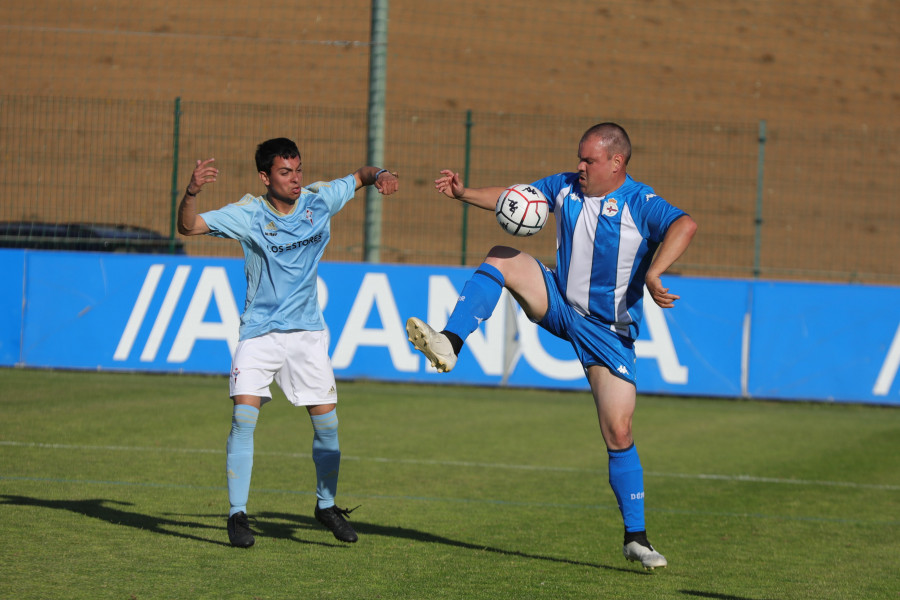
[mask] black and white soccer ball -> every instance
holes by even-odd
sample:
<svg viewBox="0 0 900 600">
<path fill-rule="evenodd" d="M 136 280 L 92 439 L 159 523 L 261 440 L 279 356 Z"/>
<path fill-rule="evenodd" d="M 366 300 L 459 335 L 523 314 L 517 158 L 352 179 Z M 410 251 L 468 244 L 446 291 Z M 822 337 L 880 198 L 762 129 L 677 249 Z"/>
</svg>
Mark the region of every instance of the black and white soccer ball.
<svg viewBox="0 0 900 600">
<path fill-rule="evenodd" d="M 517 236 L 530 236 L 540 231 L 549 218 L 549 202 L 539 189 L 527 184 L 516 184 L 505 189 L 498 199 L 495 211 L 496 217 L 500 225 L 507 233 Z"/>
</svg>

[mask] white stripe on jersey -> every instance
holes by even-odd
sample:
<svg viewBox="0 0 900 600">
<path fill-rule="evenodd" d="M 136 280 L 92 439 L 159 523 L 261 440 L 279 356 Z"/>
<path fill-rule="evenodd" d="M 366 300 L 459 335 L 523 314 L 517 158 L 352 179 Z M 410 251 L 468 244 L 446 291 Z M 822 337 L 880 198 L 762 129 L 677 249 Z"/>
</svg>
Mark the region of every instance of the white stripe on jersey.
<svg viewBox="0 0 900 600">
<path fill-rule="evenodd" d="M 574 229 L 571 244 L 571 253 L 566 288 L 566 296 L 569 303 L 580 314 L 586 317 L 589 313 L 589 306 L 591 287 L 591 277 L 594 254 L 594 244 L 599 216 L 603 203 L 603 198 L 585 197 L 581 211 Z"/>
<path fill-rule="evenodd" d="M 620 217 L 619 250 L 616 269 L 615 306 L 616 323 L 614 325 L 614 330 L 621 335 L 629 336 L 629 326 L 633 321 L 628 309 L 625 296 L 628 290 L 632 272 L 638 250 L 643 242 L 643 238 L 633 218 L 628 203 L 623 203 Z"/>
</svg>

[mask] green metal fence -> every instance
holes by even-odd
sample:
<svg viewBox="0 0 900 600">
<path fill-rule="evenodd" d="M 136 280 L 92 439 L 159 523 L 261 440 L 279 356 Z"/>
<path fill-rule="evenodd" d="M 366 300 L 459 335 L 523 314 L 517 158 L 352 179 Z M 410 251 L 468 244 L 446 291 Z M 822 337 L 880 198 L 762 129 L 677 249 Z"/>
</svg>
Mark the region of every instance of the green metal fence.
<svg viewBox="0 0 900 600">
<path fill-rule="evenodd" d="M 658 194 L 691 213 L 701 228 L 677 270 L 690 275 L 900 283 L 900 207 L 895 194 L 900 185 L 900 130 L 822 129 L 765 126 L 764 122 L 730 123 L 634 120 L 622 122 L 635 146 L 629 172 L 655 188 Z M 366 109 L 271 105 L 0 96 L 0 221 L 118 223 L 150 228 L 175 241 L 173 209 L 197 159 L 216 158 L 221 178 L 198 197 L 201 210 L 212 209 L 263 190 L 253 163 L 254 147 L 267 137 L 288 136 L 300 145 L 306 182 L 341 177 L 366 162 Z M 552 230 L 531 238 L 515 239 L 502 232 L 489 212 L 469 209 L 434 192 L 433 182 L 442 167 L 458 170 L 470 186 L 501 185 L 531 181 L 549 173 L 575 169 L 578 138 L 593 123 L 583 118 L 504 114 L 459 110 L 437 111 L 387 110 L 385 124 L 385 166 L 400 172 L 401 192 L 383 201 L 380 262 L 476 265 L 493 244 L 514 245 L 552 264 L 556 245 Z M 335 218 L 327 261 L 360 261 L 365 257 L 365 195 L 361 193 Z M 204 237 L 182 240 L 189 255 L 239 256 L 237 243 Z"/>
</svg>

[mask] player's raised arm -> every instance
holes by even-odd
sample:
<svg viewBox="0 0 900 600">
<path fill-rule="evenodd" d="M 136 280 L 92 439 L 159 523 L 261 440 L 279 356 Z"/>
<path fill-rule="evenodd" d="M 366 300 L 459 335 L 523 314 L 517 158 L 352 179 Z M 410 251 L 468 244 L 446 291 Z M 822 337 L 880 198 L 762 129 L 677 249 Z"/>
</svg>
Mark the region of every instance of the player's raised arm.
<svg viewBox="0 0 900 600">
<path fill-rule="evenodd" d="M 505 188 L 501 187 L 466 188 L 462 183 L 459 174 L 449 170 L 442 170 L 439 178 L 435 180 L 435 187 L 437 191 L 449 197 L 460 200 L 477 207 L 492 211 L 496 208 L 497 200 Z"/>
<path fill-rule="evenodd" d="M 177 228 L 180 234 L 187 236 L 205 234 L 210 230 L 203 218 L 199 216 L 196 206 L 196 197 L 201 192 L 204 185 L 216 181 L 219 170 L 214 165 L 215 158 L 211 158 L 204 161 L 197 160 L 196 166 L 192 174 L 191 180 L 186 189 L 178 208 L 177 221 Z"/>
</svg>

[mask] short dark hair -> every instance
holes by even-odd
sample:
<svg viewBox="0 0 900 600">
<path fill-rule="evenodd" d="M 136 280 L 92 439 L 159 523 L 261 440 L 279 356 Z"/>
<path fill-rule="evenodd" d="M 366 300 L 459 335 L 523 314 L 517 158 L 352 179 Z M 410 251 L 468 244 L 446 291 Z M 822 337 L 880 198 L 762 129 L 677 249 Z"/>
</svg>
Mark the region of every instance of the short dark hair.
<svg viewBox="0 0 900 600">
<path fill-rule="evenodd" d="M 593 126 L 584 133 L 581 139 L 582 142 L 591 137 L 598 137 L 602 139 L 604 145 L 607 149 L 608 155 L 617 154 L 622 154 L 625 158 L 625 164 L 627 165 L 630 159 L 632 151 L 630 139 L 624 128 L 615 123 L 609 122 L 605 122 Z"/>
<path fill-rule="evenodd" d="M 276 157 L 280 157 L 286 159 L 300 157 L 300 153 L 296 143 L 287 138 L 276 138 L 265 141 L 258 145 L 255 155 L 255 160 L 258 171 L 269 174 Z"/>
</svg>

